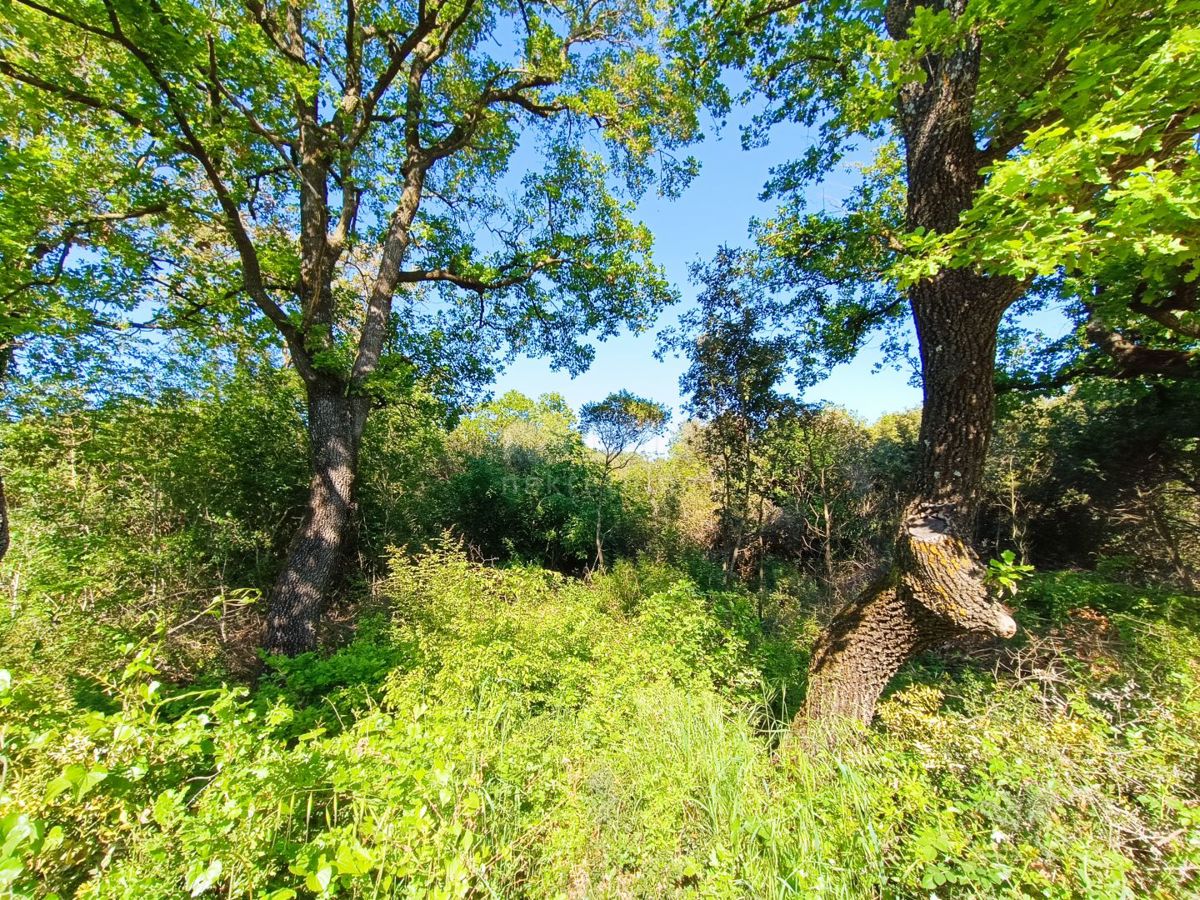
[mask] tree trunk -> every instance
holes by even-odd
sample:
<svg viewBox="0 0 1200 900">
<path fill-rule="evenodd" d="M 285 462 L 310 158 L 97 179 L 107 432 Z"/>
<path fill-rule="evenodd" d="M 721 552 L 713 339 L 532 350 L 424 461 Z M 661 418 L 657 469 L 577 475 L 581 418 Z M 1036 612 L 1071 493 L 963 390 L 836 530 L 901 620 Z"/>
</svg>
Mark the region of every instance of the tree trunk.
<svg viewBox="0 0 1200 900">
<path fill-rule="evenodd" d="M 824 545 L 823 552 L 823 559 L 827 588 L 832 590 L 834 586 L 834 572 L 832 548 L 832 515 L 828 499 L 826 469 L 822 466 L 819 470 L 818 486 L 821 493 L 822 502 L 823 538 Z"/>
<path fill-rule="evenodd" d="M 889 573 L 887 577 L 873 584 L 854 602 L 844 607 L 825 630 L 815 648 L 811 664 L 806 704 L 802 714 L 807 721 L 849 719 L 867 723 L 873 717 L 878 697 L 904 662 L 925 648 L 922 610 L 910 606 L 893 581 L 894 573 Z"/>
<path fill-rule="evenodd" d="M 899 669 L 916 654 L 971 632 L 1010 637 L 1017 628 L 1007 609 L 990 597 L 983 583 L 983 567 L 969 540 L 991 432 L 994 409 L 993 379 L 995 334 L 999 316 L 978 308 L 990 285 L 969 283 L 983 279 L 961 272 L 948 272 L 913 289 L 911 299 L 918 326 L 924 377 L 924 404 L 919 442 L 921 456 L 914 492 L 900 528 L 891 571 L 839 612 L 817 643 L 810 666 L 809 689 L 802 716 L 807 719 L 851 718 L 866 723 L 873 717 L 878 698 Z"/>
<path fill-rule="evenodd" d="M 970 633 L 1009 638 L 1017 629 L 1009 610 L 990 596 L 983 579 L 984 569 L 960 524 L 970 516 L 959 517 L 957 504 L 935 500 L 942 492 L 928 489 L 908 506 L 896 543 L 895 558 L 890 572 L 843 608 L 818 639 L 811 659 L 806 704 L 796 720 L 797 728 L 814 719 L 850 718 L 867 723 L 873 718 L 878 698 L 899 669 L 914 655 Z M 946 434 L 946 428 L 932 430 L 934 434 Z"/>
<path fill-rule="evenodd" d="M 605 560 L 603 548 L 602 510 L 607 482 L 607 477 L 601 483 L 600 495 L 597 500 L 597 506 L 595 528 L 595 544 L 596 558 L 594 572 L 603 573 L 605 568 Z"/>
<path fill-rule="evenodd" d="M 2 476 L 0 476 L 0 562 L 4 559 L 10 546 L 11 540 L 8 504 Z"/>
<path fill-rule="evenodd" d="M 284 565 L 271 592 L 263 649 L 272 654 L 296 655 L 316 648 L 316 627 L 332 587 L 338 575 L 350 532 L 360 443 L 369 403 L 365 398 L 348 397 L 342 384 L 318 381 L 308 387 L 308 428 L 312 477 L 308 502 L 302 522 L 291 540 Z"/>
<path fill-rule="evenodd" d="M 909 290 L 920 349 L 924 394 L 917 479 L 897 537 L 895 557 L 890 573 L 841 610 L 818 640 L 812 657 L 806 705 L 795 722 L 841 718 L 870 722 L 879 696 L 900 667 L 915 654 L 970 632 L 1010 637 L 1017 628 L 1007 609 L 990 597 L 983 583 L 983 568 L 969 541 L 993 425 L 995 336 L 1003 312 L 1021 291 L 1015 280 L 982 275 L 967 269 L 944 269 Z M 980 155 L 975 142 L 973 112 L 980 53 L 979 38 L 967 34 L 955 50 L 923 58 L 926 78 L 906 84 L 899 93 L 897 119 L 906 144 L 907 226 L 941 232 L 954 230 L 980 182 Z M 964 12 L 967 0 L 890 0 L 885 16 L 891 37 L 902 41 L 919 6 L 946 9 L 956 17 Z"/>
<path fill-rule="evenodd" d="M 758 542 L 757 555 L 757 567 L 760 620 L 762 619 L 762 610 L 763 606 L 762 599 L 765 587 L 765 496 L 759 492 L 758 502 L 757 525 L 756 529 Z"/>
</svg>

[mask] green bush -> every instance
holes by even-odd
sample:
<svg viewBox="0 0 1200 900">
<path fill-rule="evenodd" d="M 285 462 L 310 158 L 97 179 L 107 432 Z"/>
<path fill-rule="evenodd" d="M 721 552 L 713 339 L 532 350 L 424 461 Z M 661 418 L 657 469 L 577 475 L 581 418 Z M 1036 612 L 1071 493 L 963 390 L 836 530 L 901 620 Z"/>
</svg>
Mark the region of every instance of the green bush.
<svg viewBox="0 0 1200 900">
<path fill-rule="evenodd" d="M 172 638 L 161 646 L 160 663 L 175 676 L 188 677 L 219 659 L 223 637 L 252 625 L 245 607 L 273 577 L 280 553 L 298 519 L 308 478 L 298 381 L 268 367 L 259 372 L 239 371 L 198 388 L 194 395 L 172 394 L 155 403 L 121 396 L 90 408 L 54 415 L 30 415 L 0 427 L 0 461 L 11 506 L 13 545 L 4 562 L 4 578 L 11 597 L 7 612 L 11 620 L 0 632 L 0 658 L 8 666 L 41 660 L 45 674 L 73 675 L 92 681 L 121 656 L 125 644 L 162 628 Z M 205 614 L 215 602 L 223 617 Z M 48 653 L 66 657 L 52 662 L 43 657 Z"/>
<path fill-rule="evenodd" d="M 858 742 L 827 747 L 784 739 L 772 697 L 797 672 L 780 664 L 787 635 L 764 636 L 754 611 L 757 598 L 734 592 L 705 593 L 664 567 L 626 568 L 588 584 L 532 567 L 485 568 L 451 550 L 397 558 L 383 590 L 392 612 L 364 623 L 356 640 L 339 652 L 278 663 L 255 691 L 234 687 L 199 690 L 159 685 L 151 644 L 134 653 L 125 667 L 97 677 L 92 704 L 46 693 L 30 663 L 1 676 L 3 782 L 0 786 L 0 887 L 17 896 L 173 897 L 462 896 L 932 897 L 1177 897 L 1195 891 L 1199 859 L 1200 639 L 1169 613 L 1187 598 L 1161 597 L 1143 609 L 1090 578 L 1042 575 L 1025 597 L 1033 629 L 1020 644 L 950 665 L 916 665 L 882 706 L 879 723 Z M 808 611 L 793 609 L 793 661 L 815 630 Z"/>
</svg>

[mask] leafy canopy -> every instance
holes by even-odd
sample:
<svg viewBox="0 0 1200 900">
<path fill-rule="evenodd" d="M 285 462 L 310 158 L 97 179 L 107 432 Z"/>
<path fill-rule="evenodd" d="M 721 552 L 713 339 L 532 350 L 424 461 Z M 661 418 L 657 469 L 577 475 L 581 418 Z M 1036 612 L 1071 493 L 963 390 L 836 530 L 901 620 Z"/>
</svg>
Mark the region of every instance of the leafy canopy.
<svg viewBox="0 0 1200 900">
<path fill-rule="evenodd" d="M 765 107 L 743 135 L 748 144 L 765 142 L 779 123 L 803 124 L 815 135 L 811 146 L 774 171 L 765 192 L 779 201 L 777 214 L 755 226 L 773 284 L 795 297 L 798 317 L 819 323 L 806 335 L 812 347 L 834 362 L 852 355 L 874 328 L 902 322 L 904 288 L 947 267 L 975 267 L 992 274 L 1012 275 L 1035 288 L 1023 309 L 1057 298 L 1073 303 L 1080 322 L 1097 315 L 1160 346 L 1195 347 L 1197 306 L 1192 286 L 1199 270 L 1200 163 L 1195 138 L 1200 126 L 1200 80 L 1194 65 L 1200 4 L 1193 0 L 1056 3 L 1045 0 L 972 0 L 968 4 L 832 0 L 810 3 L 747 0 L 713 6 L 679 44 L 697 67 L 738 66 Z M 894 114 L 900 89 L 926 77 L 921 59 L 960 46 L 968 36 L 979 38 L 982 50 L 973 108 L 979 188 L 973 205 L 951 232 L 935 234 L 906 230 L 902 141 Z M 841 210 L 808 209 L 804 190 L 852 163 L 859 176 Z M 911 25 L 901 39 L 890 36 L 886 21 L 911 9 Z M 892 351 L 902 349 L 893 330 Z"/>
<path fill-rule="evenodd" d="M 555 363 L 577 371 L 591 356 L 580 335 L 643 325 L 672 293 L 650 257 L 651 234 L 630 218 L 632 198 L 654 183 L 669 193 L 685 184 L 695 165 L 672 155 L 698 128 L 689 86 L 659 53 L 657 5 L 642 0 L 515 2 L 473 0 L 385 3 L 81 0 L 16 0 L 0 9 L 0 102 L 4 102 L 3 170 L 49 175 L 48 187 L 22 177 L 4 192 L 4 221 L 23 219 L 23 209 L 45 211 L 5 237 L 4 262 L 27 283 L 80 310 L 114 305 L 120 319 L 193 329 L 215 341 L 282 339 L 304 379 L 337 378 L 367 393 L 385 392 L 391 378 L 442 364 L 451 379 L 478 380 L 503 350 L 550 354 Z M 72 225 L 75 208 L 98 210 L 111 224 L 86 230 Z M 6 317 L 30 323 L 27 310 L 6 294 Z"/>
<path fill-rule="evenodd" d="M 768 292 L 758 276 L 753 255 L 722 247 L 711 263 L 695 265 L 692 276 L 702 287 L 695 306 L 680 316 L 680 326 L 660 333 L 660 353 L 671 351 L 684 354 L 690 363 L 679 381 L 691 414 L 708 423 L 727 422 L 760 434 L 772 419 L 793 405 L 779 390 L 789 376 L 801 384 L 811 375 L 794 337 L 782 329 L 790 314 L 787 304 Z"/>
<path fill-rule="evenodd" d="M 586 404 L 581 408 L 580 423 L 583 432 L 595 434 L 610 464 L 626 450 L 635 451 L 649 439 L 662 433 L 669 422 L 670 414 L 666 407 L 654 401 L 638 396 L 627 390 L 612 393 L 602 400 Z"/>
</svg>

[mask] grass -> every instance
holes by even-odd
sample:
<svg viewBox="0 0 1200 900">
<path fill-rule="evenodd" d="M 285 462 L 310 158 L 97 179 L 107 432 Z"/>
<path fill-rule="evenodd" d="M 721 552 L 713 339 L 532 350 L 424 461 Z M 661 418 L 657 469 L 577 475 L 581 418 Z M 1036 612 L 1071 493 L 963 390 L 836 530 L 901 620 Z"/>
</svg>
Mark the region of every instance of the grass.
<svg viewBox="0 0 1200 900">
<path fill-rule="evenodd" d="M 0 686 L 4 720 L 0 884 L 15 896 L 176 897 L 180 896 L 621 897 L 1182 897 L 1196 894 L 1200 860 L 1198 642 L 1191 598 L 1121 587 L 1086 575 L 1056 574 L 1033 580 L 1020 615 L 1031 628 L 1015 645 L 919 661 L 907 669 L 863 739 L 826 749 L 787 740 L 785 697 L 801 696 L 804 650 L 817 630 L 812 611 L 781 595 L 771 633 L 763 632 L 748 596 L 703 590 L 667 570 L 623 570 L 588 586 L 535 569 L 485 570 L 450 552 L 395 562 L 387 612 L 364 621 L 354 642 L 334 655 L 282 662 L 257 690 L 158 686 L 153 643 L 97 683 L 102 703 L 71 702 L 47 686 L 74 651 L 41 643 L 35 657 L 14 633 L 5 635 L 11 682 Z"/>
</svg>

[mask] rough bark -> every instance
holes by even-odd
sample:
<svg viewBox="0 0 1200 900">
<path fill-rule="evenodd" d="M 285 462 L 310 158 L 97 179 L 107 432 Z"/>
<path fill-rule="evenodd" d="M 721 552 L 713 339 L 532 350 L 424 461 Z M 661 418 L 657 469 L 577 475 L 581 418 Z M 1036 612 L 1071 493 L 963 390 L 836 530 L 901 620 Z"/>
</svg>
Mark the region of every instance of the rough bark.
<svg viewBox="0 0 1200 900">
<path fill-rule="evenodd" d="M 961 537 L 944 507 L 914 504 L 904 522 L 896 546 L 896 562 L 890 572 L 840 611 L 819 639 L 813 654 L 804 718 L 808 720 L 847 718 L 867 723 L 873 718 L 878 698 L 899 669 L 916 654 L 970 633 L 1012 637 L 1017 627 L 1008 609 L 991 598 L 983 584 L 981 563 L 969 544 Z"/>
<path fill-rule="evenodd" d="M 368 407 L 366 399 L 347 396 L 337 383 L 321 382 L 308 387 L 308 426 L 312 475 L 309 498 L 302 522 L 291 540 L 284 565 L 271 593 L 263 648 L 269 653 L 293 655 L 316 648 L 316 626 L 340 570 L 350 530 L 361 437 Z"/>
<path fill-rule="evenodd" d="M 0 476 L 0 561 L 2 561 L 6 555 L 10 545 L 11 540 L 7 498 L 5 493 L 3 480 Z"/>
<path fill-rule="evenodd" d="M 1021 291 L 1013 279 L 986 276 L 966 269 L 946 269 L 914 286 L 909 293 L 919 343 L 924 389 L 919 469 L 898 537 L 892 571 L 841 610 L 819 640 L 811 662 L 808 696 L 796 723 L 843 718 L 870 722 L 881 693 L 902 665 L 915 654 L 970 632 L 1010 637 L 1017 627 L 1006 609 L 989 596 L 983 582 L 983 569 L 969 539 L 993 425 L 995 336 L 1002 313 Z M 979 38 L 968 35 L 954 51 L 924 58 L 925 80 L 908 83 L 899 94 L 897 117 L 906 148 L 907 226 L 940 232 L 954 230 L 980 184 L 983 159 L 974 139 L 973 110 L 980 55 Z M 946 9 L 956 16 L 964 12 L 967 0 L 891 0 L 885 15 L 891 37 L 903 40 L 918 6 Z"/>
<path fill-rule="evenodd" d="M 919 610 L 908 610 L 890 571 L 886 577 L 872 584 L 852 603 L 845 606 L 823 632 L 813 652 L 804 716 L 806 721 L 848 719 L 866 722 L 872 718 L 878 698 L 898 668 L 920 648 Z"/>
<path fill-rule="evenodd" d="M 316 627 L 338 574 L 348 540 L 361 437 L 371 404 L 363 388 L 378 366 L 386 336 L 386 327 L 423 188 L 424 168 L 413 165 L 406 179 L 406 185 L 391 221 L 379 270 L 366 304 L 365 318 L 356 358 L 349 379 L 325 375 L 299 360 L 292 360 L 306 381 L 311 470 L 310 494 L 304 517 L 290 544 L 283 567 L 272 590 L 264 641 L 266 652 L 293 655 L 316 648 Z M 302 226 L 302 268 L 306 329 L 323 339 L 334 313 L 328 263 L 334 251 L 324 236 L 327 222 L 323 196 L 312 201 L 311 217 L 320 220 L 309 232 Z"/>
</svg>

